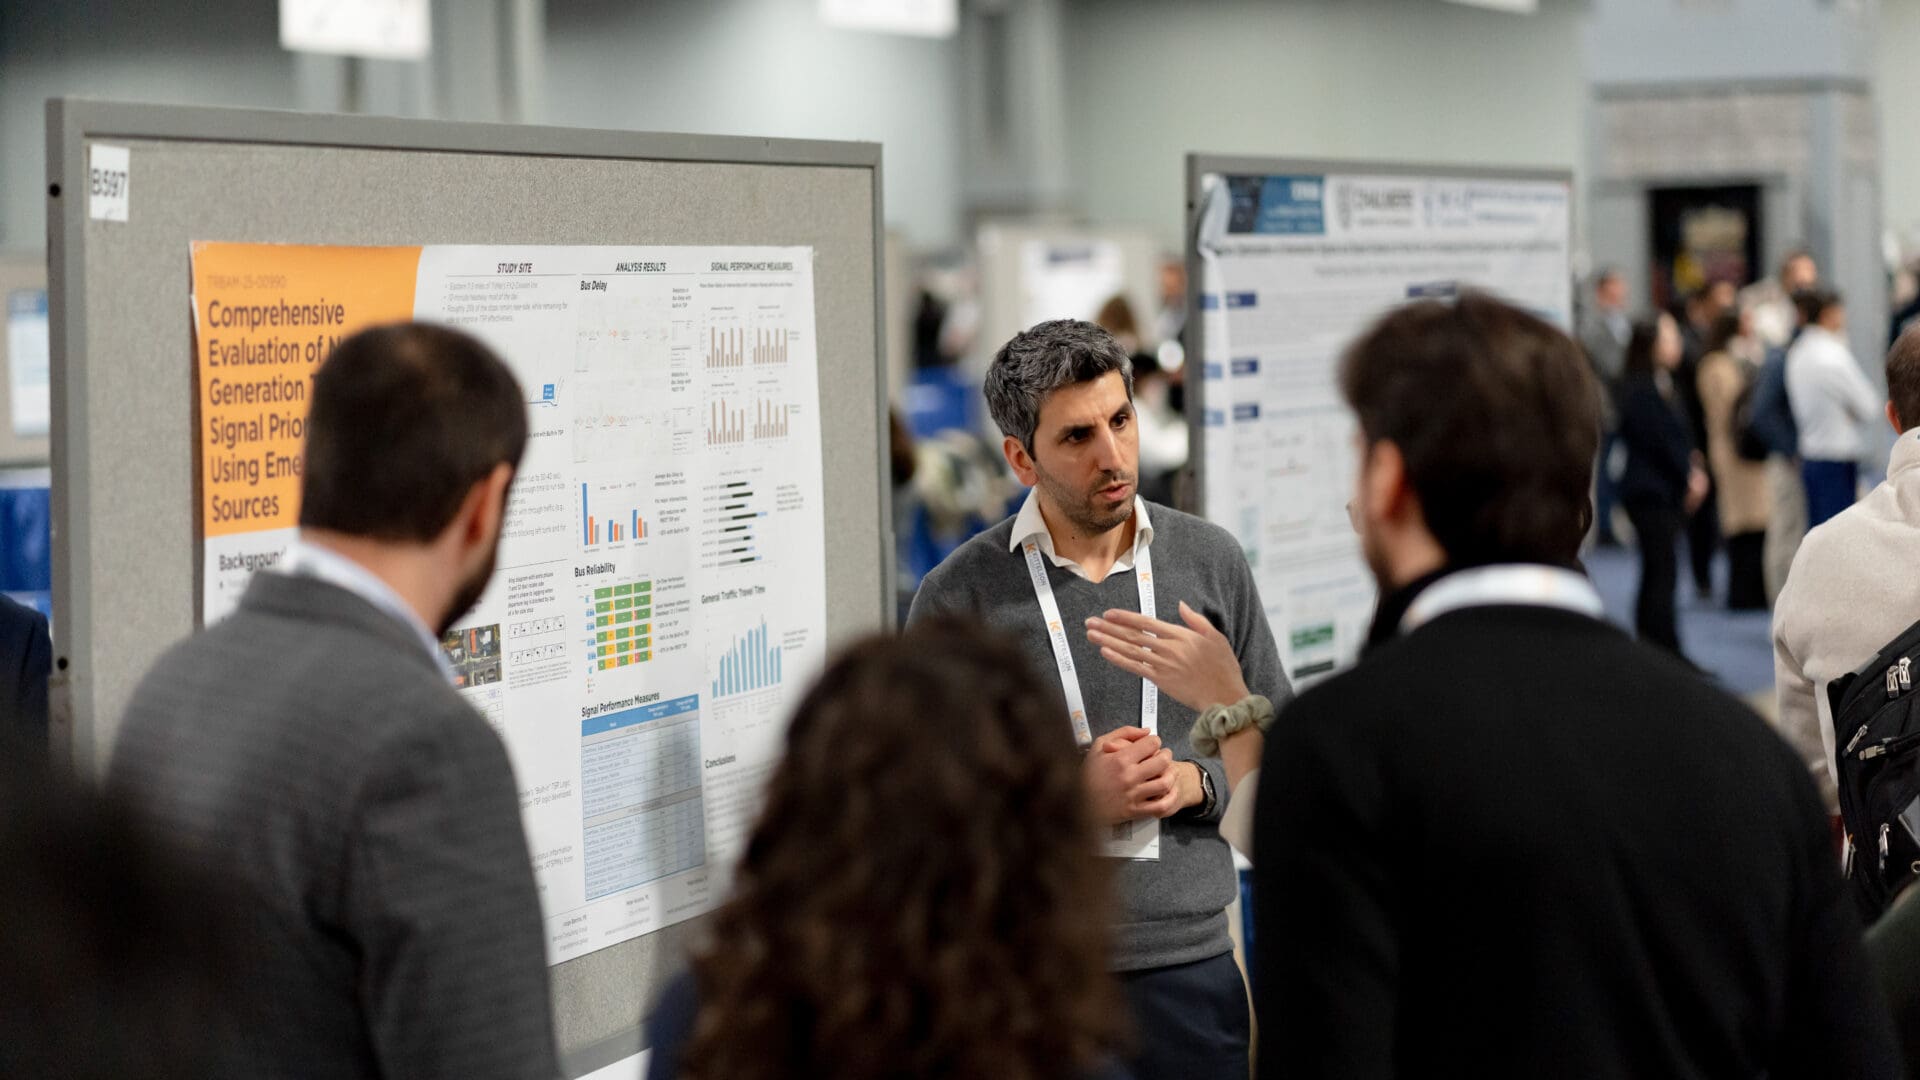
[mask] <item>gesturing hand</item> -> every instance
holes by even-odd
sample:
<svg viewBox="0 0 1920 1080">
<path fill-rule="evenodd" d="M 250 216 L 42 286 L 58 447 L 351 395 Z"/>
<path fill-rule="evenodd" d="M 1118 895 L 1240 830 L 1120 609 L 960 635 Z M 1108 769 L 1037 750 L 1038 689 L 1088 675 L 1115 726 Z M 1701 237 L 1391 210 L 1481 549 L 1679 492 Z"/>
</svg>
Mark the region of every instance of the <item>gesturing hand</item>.
<svg viewBox="0 0 1920 1080">
<path fill-rule="evenodd" d="M 1164 693 L 1197 712 L 1217 704 L 1234 704 L 1249 694 L 1230 641 L 1203 616 L 1183 602 L 1178 606 L 1184 627 L 1120 609 L 1109 610 L 1102 617 L 1086 620 L 1088 638 L 1114 666 L 1153 682 Z"/>
<path fill-rule="evenodd" d="M 1097 821 L 1112 825 L 1143 818 L 1162 818 L 1178 810 L 1181 794 L 1172 766 L 1172 751 L 1163 748 L 1158 737 L 1138 727 L 1122 727 L 1097 738 L 1089 748 L 1084 760 L 1085 782 Z"/>
</svg>

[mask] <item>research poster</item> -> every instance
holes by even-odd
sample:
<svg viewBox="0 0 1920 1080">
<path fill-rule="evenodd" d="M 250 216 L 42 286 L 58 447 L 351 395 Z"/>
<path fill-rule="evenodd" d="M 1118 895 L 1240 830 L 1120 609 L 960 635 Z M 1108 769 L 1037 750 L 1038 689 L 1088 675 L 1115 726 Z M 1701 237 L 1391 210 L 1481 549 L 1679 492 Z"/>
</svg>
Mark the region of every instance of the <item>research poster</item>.
<svg viewBox="0 0 1920 1080">
<path fill-rule="evenodd" d="M 1029 327 L 1044 321 L 1065 318 L 1093 321 L 1107 300 L 1126 292 L 1125 263 L 1121 244 L 1110 240 L 1086 238 L 1070 240 L 1030 239 L 1021 244 L 1021 327 Z"/>
<path fill-rule="evenodd" d="M 722 895 L 779 748 L 785 716 L 825 659 L 824 518 L 811 248 L 716 247 L 480 247 L 344 248 L 196 243 L 192 267 L 201 434 L 202 616 L 210 624 L 232 610 L 252 573 L 279 563 L 295 533 L 304 423 L 312 376 L 334 342 L 363 326 L 410 317 L 458 326 L 489 344 L 512 366 L 526 397 L 531 437 L 513 488 L 496 572 L 476 608 L 449 629 L 441 645 L 461 690 L 500 732 L 513 760 L 548 931 L 549 962 L 559 963 L 708 911 Z"/>
<path fill-rule="evenodd" d="M 1395 306 L 1423 298 L 1449 299 L 1468 287 L 1496 294 L 1566 329 L 1571 324 L 1570 185 L 1564 180 L 1513 180 L 1301 172 L 1287 175 L 1208 175 L 1196 237 L 1201 267 L 1202 495 L 1204 515 L 1232 532 L 1247 554 L 1288 672 L 1297 689 L 1350 664 L 1366 637 L 1376 592 L 1345 507 L 1354 490 L 1357 430 L 1336 384 L 1340 353 L 1369 324 Z"/>
<path fill-rule="evenodd" d="M 45 438 L 50 432 L 50 347 L 48 294 L 44 288 L 14 290 L 7 295 L 6 358 L 9 381 L 10 420 L 15 438 Z"/>
</svg>

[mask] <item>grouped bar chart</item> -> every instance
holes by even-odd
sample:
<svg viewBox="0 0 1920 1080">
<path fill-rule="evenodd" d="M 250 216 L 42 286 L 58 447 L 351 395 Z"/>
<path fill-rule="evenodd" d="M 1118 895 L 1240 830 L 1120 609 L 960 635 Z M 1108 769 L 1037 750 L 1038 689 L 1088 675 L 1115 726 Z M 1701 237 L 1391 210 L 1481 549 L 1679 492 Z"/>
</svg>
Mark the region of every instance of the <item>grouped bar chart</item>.
<svg viewBox="0 0 1920 1080">
<path fill-rule="evenodd" d="M 788 346 L 787 335 L 783 330 L 773 331 L 761 330 L 756 332 L 752 356 L 755 366 L 778 365 L 786 364 L 788 360 Z"/>
<path fill-rule="evenodd" d="M 652 659 L 651 627 L 653 586 L 651 580 L 639 580 L 594 587 L 588 600 L 587 623 L 589 630 L 588 672 L 601 672 L 645 663 Z"/>
<path fill-rule="evenodd" d="M 789 355 L 788 336 L 784 329 L 757 329 L 750 334 L 742 328 L 721 329 L 716 327 L 709 330 L 709 341 L 706 359 L 706 368 L 722 370 L 787 364 Z"/>
<path fill-rule="evenodd" d="M 582 542 L 584 546 L 598 546 L 604 543 L 614 543 L 647 538 L 647 524 L 637 508 L 628 508 L 624 521 L 598 517 L 594 512 L 589 492 L 589 484 L 581 483 L 582 529 Z"/>
<path fill-rule="evenodd" d="M 723 330 L 714 328 L 709 330 L 709 344 L 706 365 L 709 369 L 730 369 L 746 366 L 743 345 L 744 332 L 738 328 Z"/>
<path fill-rule="evenodd" d="M 747 408 L 734 408 L 722 398 L 711 405 L 707 425 L 707 441 L 709 446 L 724 446 L 743 445 L 750 440 L 767 441 L 783 439 L 789 435 L 794 406 L 758 398 L 753 404 L 750 421 Z"/>
<path fill-rule="evenodd" d="M 712 685 L 714 699 L 721 699 L 778 687 L 782 679 L 782 647 L 770 644 L 768 628 L 764 618 L 758 627 L 736 638 L 733 645 L 721 658 Z"/>
<path fill-rule="evenodd" d="M 790 405 L 775 405 L 769 402 L 762 401 L 757 404 L 756 420 L 753 426 L 753 437 L 760 440 L 784 438 L 789 434 L 789 419 L 792 408 Z"/>
<path fill-rule="evenodd" d="M 709 446 L 743 445 L 747 438 L 747 427 L 744 410 L 731 410 L 724 401 L 716 401 L 711 407 L 708 425 L 707 441 Z"/>
</svg>

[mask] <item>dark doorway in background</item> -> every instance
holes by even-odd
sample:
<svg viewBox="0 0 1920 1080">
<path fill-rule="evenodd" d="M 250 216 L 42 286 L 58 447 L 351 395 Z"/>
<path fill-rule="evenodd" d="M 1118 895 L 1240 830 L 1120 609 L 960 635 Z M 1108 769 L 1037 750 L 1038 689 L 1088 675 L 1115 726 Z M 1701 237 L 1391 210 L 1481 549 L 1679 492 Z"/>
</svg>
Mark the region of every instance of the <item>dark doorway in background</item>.
<svg viewBox="0 0 1920 1080">
<path fill-rule="evenodd" d="M 1762 275 L 1761 187 L 1757 184 L 1650 188 L 1648 193 L 1652 240 L 1652 263 L 1649 276 L 1650 299 L 1656 308 L 1667 308 L 1708 282 L 1728 280 L 1742 287 Z"/>
</svg>

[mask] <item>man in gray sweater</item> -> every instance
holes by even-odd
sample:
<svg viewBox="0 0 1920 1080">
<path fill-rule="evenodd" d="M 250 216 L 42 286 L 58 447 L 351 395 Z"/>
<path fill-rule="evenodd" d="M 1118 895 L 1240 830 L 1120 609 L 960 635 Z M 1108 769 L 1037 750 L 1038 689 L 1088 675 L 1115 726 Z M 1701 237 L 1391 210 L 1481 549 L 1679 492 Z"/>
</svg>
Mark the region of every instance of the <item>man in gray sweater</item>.
<svg viewBox="0 0 1920 1080">
<path fill-rule="evenodd" d="M 1089 323 L 1062 320 L 1038 324 L 1001 348 L 986 378 L 986 393 L 1009 465 L 1032 491 L 1019 514 L 969 541 L 927 576 L 913 604 L 910 621 L 944 613 L 971 614 L 1018 639 L 1038 670 L 1056 672 L 1086 757 L 1086 785 L 1102 819 L 1116 830 L 1106 850 L 1119 858 L 1120 915 L 1114 961 L 1134 1013 L 1134 1074 L 1144 1079 L 1245 1077 L 1250 1023 L 1243 982 L 1232 955 L 1224 911 L 1238 891 L 1231 855 L 1216 828 L 1230 792 L 1218 759 L 1197 760 L 1188 740 L 1197 712 L 1262 693 L 1279 706 L 1292 694 L 1244 553 L 1227 532 L 1205 521 L 1143 500 L 1136 494 L 1138 446 L 1128 355 L 1108 333 Z"/>
</svg>

